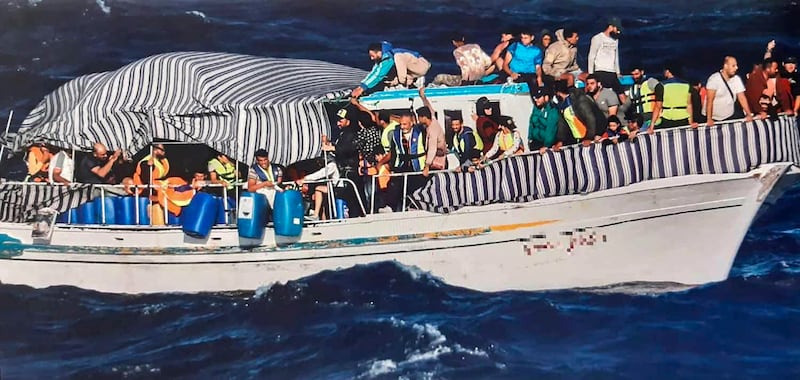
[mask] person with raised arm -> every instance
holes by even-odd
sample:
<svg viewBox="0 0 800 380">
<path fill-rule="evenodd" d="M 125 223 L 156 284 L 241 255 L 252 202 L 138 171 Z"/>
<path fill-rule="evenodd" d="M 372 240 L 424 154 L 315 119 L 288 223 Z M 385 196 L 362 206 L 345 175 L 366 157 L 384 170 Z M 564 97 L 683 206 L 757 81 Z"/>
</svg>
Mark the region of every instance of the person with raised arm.
<svg viewBox="0 0 800 380">
<path fill-rule="evenodd" d="M 425 88 L 419 88 L 419 95 L 423 102 L 424 107 L 417 109 L 417 115 L 421 124 L 425 127 L 427 135 L 425 144 L 426 150 L 426 156 L 423 170 L 423 175 L 427 177 L 431 169 L 436 170 L 442 170 L 446 168 L 446 157 L 448 149 L 444 130 L 438 121 L 435 117 L 436 113 L 431 103 L 425 94 Z"/>
</svg>

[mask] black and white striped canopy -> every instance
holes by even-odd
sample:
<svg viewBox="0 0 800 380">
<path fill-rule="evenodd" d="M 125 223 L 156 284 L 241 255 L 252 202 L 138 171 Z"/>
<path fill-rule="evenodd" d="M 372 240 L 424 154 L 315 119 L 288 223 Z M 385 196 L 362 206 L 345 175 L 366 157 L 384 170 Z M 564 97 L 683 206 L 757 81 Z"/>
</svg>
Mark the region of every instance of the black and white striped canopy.
<svg viewBox="0 0 800 380">
<path fill-rule="evenodd" d="M 13 149 L 19 150 L 36 141 L 45 141 L 61 147 L 88 150 L 97 141 L 112 149 L 123 149 L 132 155 L 156 139 L 203 143 L 240 161 L 251 162 L 255 149 L 266 148 L 274 162 L 285 164 L 320 155 L 321 134 L 330 132 L 330 124 L 322 100 L 340 96 L 356 86 L 367 73 L 358 69 L 319 61 L 281 58 L 268 58 L 222 53 L 178 52 L 153 56 L 129 64 L 115 71 L 85 75 L 72 80 L 47 96 L 25 119 L 13 144 Z"/>
</svg>

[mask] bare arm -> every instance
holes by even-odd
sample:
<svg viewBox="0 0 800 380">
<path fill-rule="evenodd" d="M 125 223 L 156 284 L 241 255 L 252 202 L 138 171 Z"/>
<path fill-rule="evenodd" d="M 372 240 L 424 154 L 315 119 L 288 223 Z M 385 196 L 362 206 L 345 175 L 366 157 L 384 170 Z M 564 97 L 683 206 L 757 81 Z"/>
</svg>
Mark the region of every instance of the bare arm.
<svg viewBox="0 0 800 380">
<path fill-rule="evenodd" d="M 116 150 L 111 156 L 106 163 L 102 166 L 96 166 L 91 169 L 91 172 L 100 177 L 105 178 L 109 173 L 113 167 L 120 154 L 120 150 Z"/>
<path fill-rule="evenodd" d="M 509 75 L 513 77 L 513 73 L 510 68 L 509 64 L 512 58 L 513 58 L 510 52 L 507 52 L 503 63 L 503 71 L 504 71 Z"/>
<path fill-rule="evenodd" d="M 69 184 L 70 182 L 66 179 L 61 176 L 62 170 L 61 168 L 54 168 L 53 171 L 53 180 L 56 182 L 65 184 Z"/>
<path fill-rule="evenodd" d="M 740 104 L 744 111 L 745 115 L 745 120 L 748 121 L 752 121 L 752 113 L 749 107 L 748 101 L 745 95 L 745 92 L 739 92 L 741 93 L 737 94 L 737 98 Z"/>
<path fill-rule="evenodd" d="M 716 90 L 710 89 L 707 88 L 706 103 L 706 124 L 711 127 L 714 123 L 713 118 L 713 106 Z"/>
<path fill-rule="evenodd" d="M 374 123 L 377 123 L 378 119 L 378 115 L 377 112 L 374 112 L 365 107 L 364 105 L 359 102 L 357 98 L 353 97 L 350 99 L 350 103 L 357 107 L 360 111 L 364 112 L 369 114 L 371 118 Z"/>
</svg>

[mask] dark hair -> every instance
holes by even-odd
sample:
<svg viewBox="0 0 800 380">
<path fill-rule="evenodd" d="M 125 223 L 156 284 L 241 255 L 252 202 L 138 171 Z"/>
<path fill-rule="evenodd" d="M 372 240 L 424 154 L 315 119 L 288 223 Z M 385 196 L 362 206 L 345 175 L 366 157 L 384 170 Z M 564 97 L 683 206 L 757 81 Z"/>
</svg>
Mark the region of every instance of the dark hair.
<svg viewBox="0 0 800 380">
<path fill-rule="evenodd" d="M 572 37 L 573 34 L 577 34 L 577 31 L 571 27 L 565 27 L 563 30 L 563 38 L 566 39 Z"/>
<path fill-rule="evenodd" d="M 555 82 L 554 87 L 556 93 L 560 93 L 567 94 L 569 93 L 569 87 L 566 81 L 564 80 L 559 80 Z"/>
<path fill-rule="evenodd" d="M 459 121 L 463 123 L 463 117 L 460 115 L 455 115 L 451 116 L 451 122 L 458 120 Z"/>
<path fill-rule="evenodd" d="M 625 119 L 634 122 L 640 127 L 642 127 L 644 123 L 644 118 L 642 114 L 638 113 L 636 113 Z"/>
<path fill-rule="evenodd" d="M 519 34 L 522 35 L 522 34 L 529 35 L 535 38 L 537 36 L 535 32 L 528 28 L 525 28 L 521 30 Z"/>
<path fill-rule="evenodd" d="M 389 123 L 391 118 L 391 114 L 390 111 L 386 110 L 380 110 L 378 113 L 378 119 L 387 123 Z"/>
<path fill-rule="evenodd" d="M 595 74 L 589 74 L 586 78 L 586 82 L 587 82 L 592 79 L 598 81 L 599 83 L 599 81 L 596 76 Z"/>
<path fill-rule="evenodd" d="M 400 113 L 400 117 L 409 117 L 413 119 L 413 116 L 411 112 L 407 111 L 404 111 Z"/>
<path fill-rule="evenodd" d="M 780 64 L 778 60 L 775 58 L 772 57 L 764 59 L 762 66 L 763 68 L 767 68 L 768 67 L 773 63 L 775 63 L 779 65 L 780 67 Z"/>
<path fill-rule="evenodd" d="M 432 118 L 430 109 L 427 107 L 421 107 L 416 110 L 416 112 L 418 117 L 426 117 L 430 119 Z"/>
<path fill-rule="evenodd" d="M 254 155 L 256 157 L 261 157 L 268 158 L 268 152 L 264 149 L 257 149 Z"/>
<path fill-rule="evenodd" d="M 670 60 L 665 62 L 663 66 L 664 70 L 668 70 L 669 71 L 675 76 L 681 76 L 682 74 L 682 68 L 680 63 L 676 61 L 672 60 Z"/>
<path fill-rule="evenodd" d="M 463 33 L 455 32 L 456 33 L 452 33 L 451 38 L 452 41 L 456 41 L 465 42 L 465 37 Z"/>
<path fill-rule="evenodd" d="M 607 120 L 607 123 L 611 123 L 613 122 L 619 124 L 617 125 L 621 125 L 622 124 L 619 118 L 615 115 L 610 115 Z"/>
<path fill-rule="evenodd" d="M 639 69 L 637 70 L 645 71 L 644 68 L 643 64 L 640 62 L 634 62 L 634 63 L 630 65 L 630 70 L 628 70 L 629 72 L 635 70 Z"/>
<path fill-rule="evenodd" d="M 372 51 L 381 52 L 382 50 L 382 44 L 378 42 L 379 43 L 372 43 L 368 45 L 368 51 Z"/>
</svg>

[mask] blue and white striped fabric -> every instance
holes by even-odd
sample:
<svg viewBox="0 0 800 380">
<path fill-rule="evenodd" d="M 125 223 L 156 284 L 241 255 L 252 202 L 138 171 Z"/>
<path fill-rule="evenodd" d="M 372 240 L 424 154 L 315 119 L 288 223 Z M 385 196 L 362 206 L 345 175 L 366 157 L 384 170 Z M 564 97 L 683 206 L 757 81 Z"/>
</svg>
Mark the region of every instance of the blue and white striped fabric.
<svg viewBox="0 0 800 380">
<path fill-rule="evenodd" d="M 356 86 L 366 74 L 363 70 L 319 61 L 276 58 L 265 58 L 224 53 L 180 52 L 157 55 L 134 62 L 115 71 L 81 76 L 67 83 L 46 97 L 25 119 L 13 144 L 12 149 L 20 150 L 36 141 L 45 141 L 61 147 L 87 151 L 97 141 L 112 149 L 122 149 L 134 154 L 155 139 L 203 143 L 240 161 L 251 162 L 255 149 L 266 148 L 274 162 L 284 165 L 321 154 L 321 134 L 330 132 L 330 123 L 322 100 L 341 96 Z"/>
<path fill-rule="evenodd" d="M 0 221 L 5 222 L 21 223 L 31 221 L 39 209 L 48 208 L 58 212 L 64 212 L 92 199 L 92 185 L 55 186 L 46 184 L 7 184 L 0 184 Z"/>
<path fill-rule="evenodd" d="M 512 157 L 495 163 L 473 173 L 440 173 L 432 176 L 427 185 L 413 194 L 412 199 L 421 208 L 432 212 L 447 213 L 462 207 L 501 202 L 524 202 L 547 197 L 598 191 L 627 185 L 647 180 L 694 174 L 744 173 L 764 163 L 781 162 L 800 163 L 800 141 L 795 118 L 784 116 L 775 121 L 758 120 L 750 124 L 739 122 L 709 128 L 664 130 L 652 135 L 641 135 L 633 141 L 613 145 L 569 146 L 558 152 L 549 151 L 543 155 L 533 154 Z"/>
</svg>

